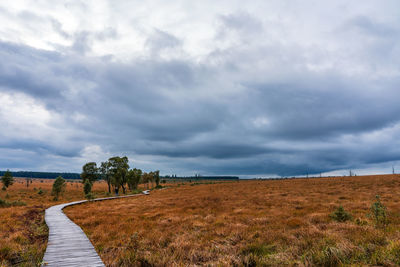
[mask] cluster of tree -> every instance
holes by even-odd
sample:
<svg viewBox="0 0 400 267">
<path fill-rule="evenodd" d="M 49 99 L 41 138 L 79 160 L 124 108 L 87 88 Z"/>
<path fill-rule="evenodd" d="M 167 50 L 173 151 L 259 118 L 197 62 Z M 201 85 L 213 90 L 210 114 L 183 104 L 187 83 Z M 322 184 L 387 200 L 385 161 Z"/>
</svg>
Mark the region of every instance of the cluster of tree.
<svg viewBox="0 0 400 267">
<path fill-rule="evenodd" d="M 28 178 L 35 178 L 50 179 L 54 179 L 60 176 L 64 177 L 66 179 L 80 179 L 80 174 L 78 173 L 68 173 L 48 172 L 41 172 L 23 171 L 14 171 L 10 173 L 15 177 Z M 4 176 L 5 172 L 7 171 L 0 171 L 0 176 Z"/>
<path fill-rule="evenodd" d="M 101 163 L 99 167 L 97 166 L 96 162 L 90 162 L 85 164 L 82 168 L 81 178 L 84 184 L 84 191 L 86 195 L 90 193 L 91 187 L 95 181 L 101 179 L 107 182 L 108 186 L 108 192 L 111 193 L 112 188 L 118 196 L 121 187 L 124 194 L 126 193 L 127 189 L 131 190 L 136 190 L 139 184 L 143 183 L 147 184 L 155 182 L 158 187 L 160 180 L 159 171 L 146 173 L 139 169 L 136 168 L 130 169 L 128 157 L 124 156 L 125 157 L 114 157 L 110 158 L 106 161 Z"/>
</svg>

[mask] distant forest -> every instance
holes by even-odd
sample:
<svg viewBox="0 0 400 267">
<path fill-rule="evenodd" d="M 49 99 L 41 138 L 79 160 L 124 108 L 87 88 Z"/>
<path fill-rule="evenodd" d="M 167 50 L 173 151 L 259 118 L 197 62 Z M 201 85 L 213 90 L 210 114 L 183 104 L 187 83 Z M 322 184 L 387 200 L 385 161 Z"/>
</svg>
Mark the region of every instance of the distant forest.
<svg viewBox="0 0 400 267">
<path fill-rule="evenodd" d="M 42 172 L 22 171 L 11 171 L 13 177 L 33 178 L 51 179 L 55 179 L 59 176 L 61 176 L 66 179 L 81 179 L 79 173 L 68 173 L 48 172 Z M 5 171 L 0 171 L 0 176 L 4 176 Z"/>
<path fill-rule="evenodd" d="M 23 171 L 11 171 L 13 177 L 31 178 L 54 179 L 58 177 L 59 176 L 61 176 L 66 179 L 81 179 L 80 174 L 78 173 L 69 173 L 47 172 L 43 172 Z M 171 176 L 167 175 L 165 176 L 160 176 L 160 178 L 165 179 L 180 179 L 189 180 L 187 179 L 194 180 L 238 180 L 239 178 L 240 177 L 234 176 L 202 176 L 198 175 L 194 176 L 183 176 L 181 177 L 174 175 Z M 0 176 L 4 175 L 5 171 L 0 171 Z"/>
</svg>

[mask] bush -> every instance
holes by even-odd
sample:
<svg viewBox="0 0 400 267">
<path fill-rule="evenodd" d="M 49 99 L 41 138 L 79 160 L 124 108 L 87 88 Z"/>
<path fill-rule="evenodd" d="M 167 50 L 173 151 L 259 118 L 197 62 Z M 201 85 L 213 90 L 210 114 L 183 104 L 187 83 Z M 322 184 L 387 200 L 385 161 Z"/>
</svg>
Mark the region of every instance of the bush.
<svg viewBox="0 0 400 267">
<path fill-rule="evenodd" d="M 368 222 L 367 221 L 360 218 L 357 218 L 355 221 L 356 224 L 360 226 L 364 226 L 368 224 Z"/>
<path fill-rule="evenodd" d="M 44 193 L 44 192 L 40 187 L 38 192 L 36 192 L 40 195 L 43 195 Z"/>
<path fill-rule="evenodd" d="M 56 200 L 57 201 L 59 196 L 65 191 L 66 185 L 65 179 L 60 176 L 58 177 L 57 177 L 53 184 L 52 191 L 52 193 L 50 193 L 54 196 L 54 200 Z"/>
<path fill-rule="evenodd" d="M 132 191 L 131 189 L 131 194 L 141 194 L 142 192 L 142 190 L 138 189 L 133 189 Z"/>
<path fill-rule="evenodd" d="M 92 185 L 90 181 L 89 180 L 85 180 L 83 190 L 84 190 L 84 194 L 87 195 L 91 193 Z"/>
<path fill-rule="evenodd" d="M 3 184 L 3 188 L 7 189 L 10 186 L 14 183 L 14 179 L 10 171 L 8 169 L 4 174 L 4 175 L 1 179 L 1 180 Z"/>
<path fill-rule="evenodd" d="M 388 224 L 388 220 L 387 216 L 386 207 L 381 203 L 379 194 L 376 197 L 376 202 L 374 202 L 371 206 L 372 217 L 374 220 L 374 222 L 376 227 L 386 227 Z"/>
<path fill-rule="evenodd" d="M 350 220 L 351 220 L 352 216 L 347 212 L 346 212 L 342 206 L 340 206 L 329 216 L 334 220 L 340 222 L 344 222 Z"/>
<path fill-rule="evenodd" d="M 13 206 L 26 206 L 26 203 L 22 201 L 18 201 L 8 202 L 10 201 L 0 199 L 0 208 L 5 208 Z"/>
<path fill-rule="evenodd" d="M 8 201 L 7 201 L 0 199 L 0 207 L 9 207 L 10 206 Z"/>
<path fill-rule="evenodd" d="M 95 195 L 93 193 L 89 192 L 89 193 L 85 195 L 86 199 L 90 200 L 89 201 L 94 199 L 95 197 Z"/>
</svg>

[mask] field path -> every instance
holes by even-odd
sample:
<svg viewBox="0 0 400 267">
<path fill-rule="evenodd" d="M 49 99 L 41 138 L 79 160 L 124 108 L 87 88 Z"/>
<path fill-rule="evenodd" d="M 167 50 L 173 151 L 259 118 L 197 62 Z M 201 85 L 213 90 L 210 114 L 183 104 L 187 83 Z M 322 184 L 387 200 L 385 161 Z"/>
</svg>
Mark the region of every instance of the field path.
<svg viewBox="0 0 400 267">
<path fill-rule="evenodd" d="M 45 221 L 49 228 L 49 236 L 47 248 L 43 260 L 42 266 L 54 267 L 73 266 L 105 266 L 98 254 L 82 229 L 67 217 L 62 210 L 66 207 L 87 202 L 87 200 L 82 200 L 53 206 L 45 210 Z M 108 200 L 112 199 L 130 197 L 140 195 L 139 193 L 135 195 L 121 196 L 117 197 L 101 198 L 95 199 L 94 201 Z"/>
</svg>

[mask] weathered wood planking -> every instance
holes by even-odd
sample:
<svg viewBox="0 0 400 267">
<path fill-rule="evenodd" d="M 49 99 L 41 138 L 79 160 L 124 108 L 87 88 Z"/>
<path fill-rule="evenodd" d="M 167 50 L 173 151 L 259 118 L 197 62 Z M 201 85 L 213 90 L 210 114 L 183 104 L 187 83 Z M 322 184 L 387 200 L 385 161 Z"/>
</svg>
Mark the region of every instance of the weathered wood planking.
<svg viewBox="0 0 400 267">
<path fill-rule="evenodd" d="M 72 222 L 62 211 L 65 207 L 79 204 L 87 202 L 87 200 L 83 200 L 57 205 L 46 209 L 45 214 L 45 221 L 49 228 L 49 236 L 47 248 L 43 260 L 43 266 L 53 267 L 62 267 L 67 266 L 71 267 L 76 266 L 105 266 L 104 264 L 86 235 L 79 226 Z M 109 200 L 112 199 L 136 196 L 138 195 L 131 195 L 127 196 L 123 196 L 106 198 L 98 198 L 93 201 Z"/>
</svg>

